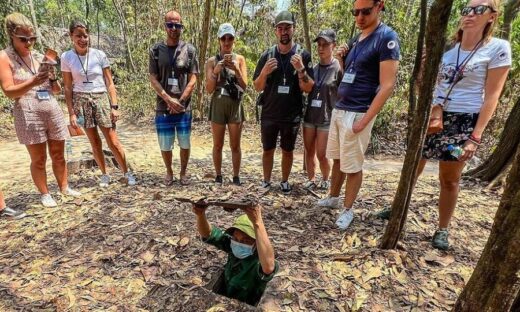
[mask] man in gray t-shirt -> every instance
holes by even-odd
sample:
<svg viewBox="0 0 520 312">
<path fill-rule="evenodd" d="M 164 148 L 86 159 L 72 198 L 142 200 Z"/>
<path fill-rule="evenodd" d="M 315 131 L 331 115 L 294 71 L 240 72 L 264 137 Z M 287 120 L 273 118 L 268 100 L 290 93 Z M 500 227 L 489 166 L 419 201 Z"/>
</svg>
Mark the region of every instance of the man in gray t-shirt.
<svg viewBox="0 0 520 312">
<path fill-rule="evenodd" d="M 165 16 L 165 29 L 167 36 L 165 41 L 156 44 L 150 49 L 149 62 L 149 78 L 152 86 L 157 94 L 157 100 L 155 124 L 161 151 L 166 170 L 165 184 L 169 185 L 173 182 L 172 153 L 175 135 L 177 136 L 180 152 L 180 180 L 181 184 L 188 184 L 186 170 L 190 153 L 190 145 L 191 123 L 192 119 L 190 103 L 191 95 L 195 86 L 199 70 L 195 48 L 190 44 L 180 40 L 183 27 L 179 13 L 175 11 L 169 11 Z"/>
</svg>

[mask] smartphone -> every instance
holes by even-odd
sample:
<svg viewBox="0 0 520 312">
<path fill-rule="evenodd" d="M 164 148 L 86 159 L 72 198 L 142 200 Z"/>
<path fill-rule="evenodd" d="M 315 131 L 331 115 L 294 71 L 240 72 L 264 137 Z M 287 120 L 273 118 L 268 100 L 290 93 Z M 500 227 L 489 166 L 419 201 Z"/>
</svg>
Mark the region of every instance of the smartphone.
<svg viewBox="0 0 520 312">
<path fill-rule="evenodd" d="M 53 66 L 57 65 L 57 57 L 58 55 L 56 51 L 52 49 L 48 48 L 47 48 L 45 52 L 44 57 L 41 63 L 38 71 L 40 72 L 49 71 L 51 70 Z"/>
<path fill-rule="evenodd" d="M 227 62 L 231 62 L 232 60 L 233 55 L 231 54 L 225 54 L 224 56 L 224 60 Z"/>
</svg>

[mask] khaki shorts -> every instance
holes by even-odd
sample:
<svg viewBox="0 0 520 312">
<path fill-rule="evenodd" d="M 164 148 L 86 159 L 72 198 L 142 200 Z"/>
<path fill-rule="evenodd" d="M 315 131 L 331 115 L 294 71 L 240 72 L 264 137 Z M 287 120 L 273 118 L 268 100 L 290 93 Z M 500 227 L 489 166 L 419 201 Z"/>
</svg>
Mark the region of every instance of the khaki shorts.
<svg viewBox="0 0 520 312">
<path fill-rule="evenodd" d="M 366 114 L 334 109 L 332 113 L 326 152 L 326 157 L 330 159 L 340 159 L 340 170 L 345 173 L 356 173 L 362 170 L 364 159 L 364 155 L 370 141 L 372 128 L 375 121 L 375 118 L 367 125 L 363 131 L 355 134 L 351 131 L 354 122 L 359 120 Z"/>
</svg>

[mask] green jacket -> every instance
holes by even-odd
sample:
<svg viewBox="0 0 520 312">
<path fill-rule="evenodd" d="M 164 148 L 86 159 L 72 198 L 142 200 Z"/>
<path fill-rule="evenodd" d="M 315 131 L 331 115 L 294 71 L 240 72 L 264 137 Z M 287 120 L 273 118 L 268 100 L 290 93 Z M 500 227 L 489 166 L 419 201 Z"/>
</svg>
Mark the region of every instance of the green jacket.
<svg viewBox="0 0 520 312">
<path fill-rule="evenodd" d="M 245 302 L 251 305 L 256 305 L 263 293 L 267 284 L 274 276 L 278 270 L 278 264 L 275 260 L 275 269 L 271 274 L 267 275 L 263 273 L 257 252 L 252 255 L 244 259 L 239 259 L 234 256 L 231 250 L 230 245 L 231 236 L 217 227 L 213 227 L 210 236 L 204 241 L 228 253 L 228 259 L 224 269 L 224 290 L 226 296 Z"/>
</svg>

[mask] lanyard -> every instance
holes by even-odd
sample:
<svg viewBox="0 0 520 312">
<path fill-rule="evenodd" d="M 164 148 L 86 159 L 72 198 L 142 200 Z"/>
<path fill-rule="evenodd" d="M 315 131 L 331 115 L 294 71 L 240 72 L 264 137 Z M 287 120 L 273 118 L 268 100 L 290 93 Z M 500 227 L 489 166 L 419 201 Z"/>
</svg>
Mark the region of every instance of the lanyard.
<svg viewBox="0 0 520 312">
<path fill-rule="evenodd" d="M 326 77 L 328 72 L 328 68 L 332 65 L 332 62 L 329 64 L 322 67 L 325 67 L 325 74 L 320 79 L 320 73 L 322 65 L 320 64 L 318 64 L 317 71 L 317 80 L 315 85 L 317 89 L 317 92 L 316 99 L 319 99 L 321 88 L 322 85 Z"/>
<path fill-rule="evenodd" d="M 352 50 L 353 56 L 353 57 L 346 68 L 347 69 L 353 68 L 355 67 L 355 63 L 359 55 L 360 51 L 358 51 L 358 45 L 360 44 L 360 40 L 359 36 L 354 45 L 353 52 Z M 371 32 L 368 36 L 363 39 L 363 43 L 364 42 L 383 25 L 383 23 L 379 23 L 379 24 L 375 30 Z"/>
<path fill-rule="evenodd" d="M 174 72 L 177 56 L 178 58 L 179 53 L 177 53 L 179 50 L 179 46 L 178 44 L 172 52 L 171 46 L 170 48 L 168 45 L 168 50 L 170 66 L 172 70 L 172 72 Z"/>
<path fill-rule="evenodd" d="M 455 71 L 452 78 L 453 80 L 460 70 L 461 74 L 462 73 L 467 64 L 479 48 L 482 42 L 482 38 L 475 46 L 470 53 L 459 65 L 460 52 L 461 50 L 461 44 L 460 42 L 458 47 L 457 54 L 457 58 L 455 70 Z"/>
<path fill-rule="evenodd" d="M 31 66 L 28 65 L 24 60 L 18 53 L 15 49 L 15 52 L 23 63 L 29 70 L 32 75 L 36 75 L 36 68 L 34 64 L 32 54 L 31 52 L 29 53 L 31 62 Z M 20 65 L 22 64 L 20 63 L 19 63 Z"/>
<path fill-rule="evenodd" d="M 286 83 L 286 67 L 287 65 L 290 61 L 290 56 L 284 63 L 282 60 L 282 54 L 279 52 L 278 47 L 276 49 L 280 57 L 279 63 L 280 62 L 282 66 L 281 66 L 283 74 L 283 84 L 285 87 Z M 288 54 L 292 51 L 292 47 L 291 50 L 286 54 L 284 54 L 288 56 Z M 277 60 L 278 60 L 278 55 L 275 55 Z"/>
<path fill-rule="evenodd" d="M 88 72 L 89 54 L 89 49 L 87 48 L 86 58 L 85 67 L 80 57 L 76 50 L 75 51 L 76 54 L 79 61 L 81 65 L 81 67 L 84 73 L 86 78 L 86 82 L 90 82 L 88 76 Z"/>
</svg>

